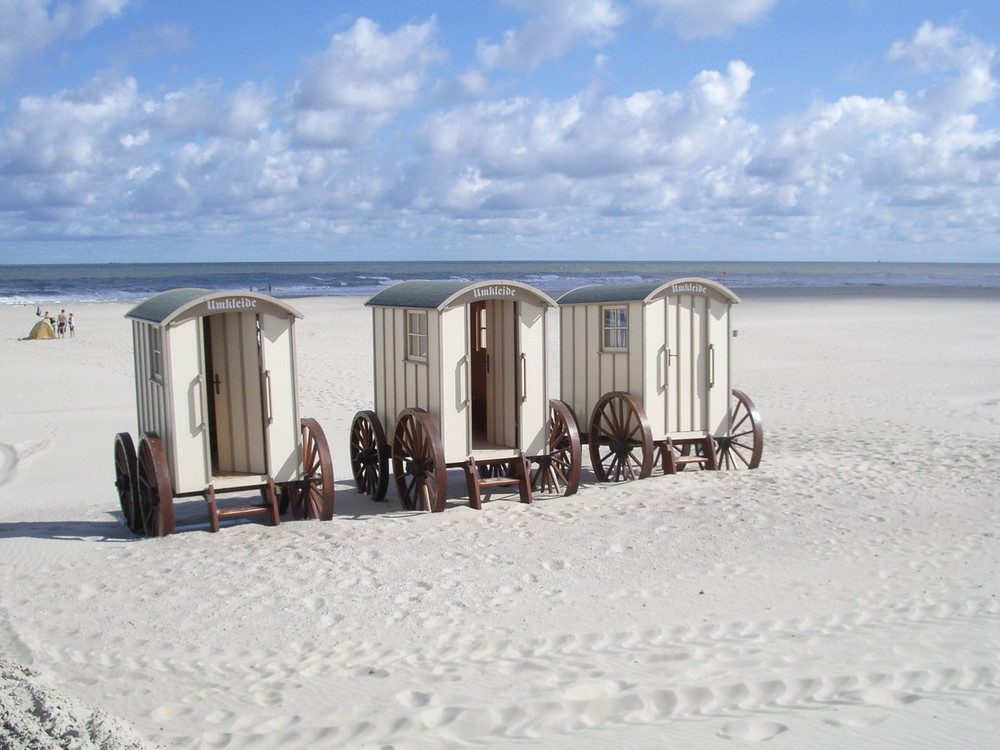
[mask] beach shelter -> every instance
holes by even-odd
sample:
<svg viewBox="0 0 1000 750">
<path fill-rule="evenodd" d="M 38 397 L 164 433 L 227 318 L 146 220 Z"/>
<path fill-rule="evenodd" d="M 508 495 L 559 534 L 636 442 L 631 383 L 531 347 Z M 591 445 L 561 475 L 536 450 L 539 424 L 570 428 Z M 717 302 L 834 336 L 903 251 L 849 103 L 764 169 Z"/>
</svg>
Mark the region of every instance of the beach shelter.
<svg viewBox="0 0 1000 750">
<path fill-rule="evenodd" d="M 291 503 L 306 514 L 328 519 L 333 513 L 333 480 L 325 438 L 315 420 L 299 419 L 294 324 L 303 315 L 285 302 L 260 293 L 181 288 L 165 291 L 135 306 L 125 316 L 132 321 L 139 434 L 137 507 L 132 509 L 142 522 L 129 524 L 146 535 L 161 535 L 173 531 L 172 497 L 202 495 L 209 502 L 211 528 L 217 531 L 219 516 L 266 514 L 277 524 L 280 505 Z M 264 494 L 265 505 L 240 506 L 224 512 L 216 506 L 215 494 L 258 489 Z M 122 463 L 128 465 L 129 445 L 121 447 Z M 131 510 L 123 498 L 123 511 L 128 522 Z M 119 446 L 116 442 L 116 465 L 119 461 Z"/>
<path fill-rule="evenodd" d="M 705 468 L 757 466 L 763 441 L 759 416 L 749 397 L 731 387 L 731 309 L 741 299 L 725 286 L 709 279 L 689 277 L 669 281 L 580 287 L 560 296 L 561 396 L 580 417 L 589 419 L 583 438 L 588 442 L 595 474 L 600 480 L 644 478 L 658 462 L 666 473 L 674 473 L 690 462 Z"/>
<path fill-rule="evenodd" d="M 547 452 L 550 434 L 547 368 L 547 311 L 555 307 L 554 299 L 529 285 L 517 281 L 412 280 L 389 286 L 365 302 L 373 314 L 375 409 L 357 413 L 352 430 L 352 466 L 360 490 L 378 500 L 385 496 L 390 448 L 398 492 L 405 508 L 444 509 L 447 467 L 465 469 L 472 506 L 479 507 L 482 488 L 517 484 L 523 501 L 530 502 L 532 494 L 523 475 L 528 457 Z M 485 476 L 510 472 L 519 476 Z"/>
<path fill-rule="evenodd" d="M 40 340 L 55 339 L 57 335 L 48 319 L 42 319 L 34 325 L 25 339 L 36 339 Z"/>
</svg>

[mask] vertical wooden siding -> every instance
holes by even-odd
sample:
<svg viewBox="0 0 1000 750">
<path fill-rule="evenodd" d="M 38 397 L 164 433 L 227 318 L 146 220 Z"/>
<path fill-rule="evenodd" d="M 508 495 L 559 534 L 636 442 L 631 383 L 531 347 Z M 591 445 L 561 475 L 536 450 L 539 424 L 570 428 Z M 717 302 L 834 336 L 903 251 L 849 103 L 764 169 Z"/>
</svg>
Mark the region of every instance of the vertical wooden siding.
<svg viewBox="0 0 1000 750">
<path fill-rule="evenodd" d="M 642 401 L 648 382 L 645 374 L 646 356 L 644 349 L 645 328 L 642 303 L 629 303 L 628 308 L 629 320 L 628 327 L 629 347 L 624 351 L 603 351 L 601 305 L 568 305 L 560 309 L 561 330 L 560 343 L 562 354 L 560 362 L 561 397 L 571 406 L 581 421 L 581 428 L 586 431 L 593 408 L 602 396 L 613 391 L 627 391 Z"/>
<path fill-rule="evenodd" d="M 272 315 L 261 315 L 263 357 L 263 365 L 266 369 L 270 400 L 270 422 L 266 424 L 269 474 L 277 482 L 292 481 L 297 477 L 300 460 L 300 428 L 297 398 L 297 374 L 295 369 L 294 316 L 280 317 Z"/>
</svg>

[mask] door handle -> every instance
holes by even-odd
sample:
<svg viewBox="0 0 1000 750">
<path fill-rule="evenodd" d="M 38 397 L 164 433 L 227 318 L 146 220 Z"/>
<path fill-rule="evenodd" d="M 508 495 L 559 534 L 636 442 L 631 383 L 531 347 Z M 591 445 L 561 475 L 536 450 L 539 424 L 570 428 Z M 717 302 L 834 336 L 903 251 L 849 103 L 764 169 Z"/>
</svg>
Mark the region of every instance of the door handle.
<svg viewBox="0 0 1000 750">
<path fill-rule="evenodd" d="M 265 391 L 266 397 L 267 423 L 272 424 L 274 420 L 273 415 L 272 393 L 270 371 L 265 369 L 264 376 Z"/>
<path fill-rule="evenodd" d="M 215 394 L 220 395 L 221 381 L 222 383 L 220 375 L 217 373 L 213 376 L 213 381 L 215 389 Z"/>
</svg>

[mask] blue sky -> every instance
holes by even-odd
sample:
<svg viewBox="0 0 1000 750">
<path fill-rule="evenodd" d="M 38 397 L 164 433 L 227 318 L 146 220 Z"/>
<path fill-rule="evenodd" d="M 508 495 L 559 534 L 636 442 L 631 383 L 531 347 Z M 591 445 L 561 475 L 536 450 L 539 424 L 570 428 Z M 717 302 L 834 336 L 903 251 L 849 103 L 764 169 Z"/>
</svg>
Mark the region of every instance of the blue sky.
<svg viewBox="0 0 1000 750">
<path fill-rule="evenodd" d="M 986 0 L 464 0 L 449 3 L 407 0 L 265 2 L 261 0 L 0 0 L 0 263 L 143 261 L 500 259 L 1000 261 L 1000 1 Z"/>
</svg>

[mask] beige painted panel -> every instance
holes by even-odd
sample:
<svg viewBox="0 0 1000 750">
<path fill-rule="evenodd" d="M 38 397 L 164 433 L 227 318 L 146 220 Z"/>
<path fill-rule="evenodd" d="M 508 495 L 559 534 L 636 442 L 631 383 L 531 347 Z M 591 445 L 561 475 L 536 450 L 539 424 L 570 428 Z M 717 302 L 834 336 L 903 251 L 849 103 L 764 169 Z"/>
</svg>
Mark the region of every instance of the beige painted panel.
<svg viewBox="0 0 1000 750">
<path fill-rule="evenodd" d="M 670 351 L 668 415 L 669 432 L 702 432 L 708 429 L 707 419 L 711 357 L 708 338 L 708 298 L 698 295 L 677 295 L 668 299 L 668 347 Z"/>
<path fill-rule="evenodd" d="M 617 390 L 623 390 L 632 394 L 645 406 L 645 400 L 647 393 L 645 370 L 646 312 L 643 303 L 629 303 L 629 344 L 626 362 L 626 371 L 623 375 L 622 386 Z"/>
<path fill-rule="evenodd" d="M 546 308 L 521 302 L 520 307 L 520 325 L 519 338 L 523 381 L 520 387 L 520 438 L 518 447 L 528 455 L 538 455 L 546 451 L 548 435 L 548 400 L 549 396 L 547 370 L 547 319 Z"/>
<path fill-rule="evenodd" d="M 164 382 L 167 410 L 160 434 L 167 456 L 174 492 L 180 494 L 202 491 L 207 485 L 209 480 L 208 434 L 205 422 L 204 389 L 202 385 L 203 354 L 201 330 L 201 319 L 192 319 L 163 330 L 164 342 Z"/>
<path fill-rule="evenodd" d="M 159 435 L 164 433 L 166 414 L 166 394 L 161 381 L 153 381 L 150 363 L 151 333 L 154 327 L 147 323 L 133 321 L 134 348 L 136 375 L 136 388 L 138 427 L 138 436 L 146 432 L 154 432 Z"/>
<path fill-rule="evenodd" d="M 417 401 L 414 405 L 422 408 L 429 412 L 440 430 L 441 426 L 440 421 L 442 406 L 443 369 L 442 350 L 442 314 L 435 310 L 428 310 L 428 354 L 426 364 L 416 364 L 413 371 L 416 375 L 417 385 Z M 461 333 L 460 329 L 456 335 Z"/>
<path fill-rule="evenodd" d="M 587 344 L 588 334 L 586 325 L 587 317 L 583 308 L 575 306 L 560 308 L 560 337 L 562 354 L 560 361 L 560 397 L 574 410 L 579 420 L 583 421 L 582 429 L 586 430 L 585 423 L 589 417 L 588 398 L 593 371 L 588 369 L 588 360 L 589 354 Z"/>
<path fill-rule="evenodd" d="M 469 363 L 467 353 L 469 334 L 468 307 L 459 306 L 440 313 L 440 325 L 442 333 L 436 346 L 440 351 L 442 377 L 439 390 L 440 405 L 436 410 L 439 415 L 438 426 L 446 462 L 464 461 L 471 451 L 469 383 Z"/>
<path fill-rule="evenodd" d="M 262 359 L 265 370 L 265 418 L 267 458 L 270 476 L 277 482 L 294 481 L 299 473 L 300 459 L 300 431 L 295 363 L 294 328 L 294 318 L 269 315 L 260 315 L 261 329 Z"/>
<path fill-rule="evenodd" d="M 661 439 L 666 436 L 667 430 L 666 415 L 667 411 L 666 334 L 666 301 L 661 297 L 652 301 L 645 307 L 643 317 L 643 338 L 641 348 L 643 358 L 641 366 L 642 391 L 644 395 L 643 403 L 654 439 Z"/>
<path fill-rule="evenodd" d="M 728 434 L 730 427 L 731 360 L 730 355 L 731 333 L 730 314 L 731 304 L 713 299 L 710 303 L 707 318 L 709 343 L 712 348 L 712 359 L 711 368 L 713 377 L 708 399 L 707 429 L 714 435 L 723 435 Z"/>
</svg>

